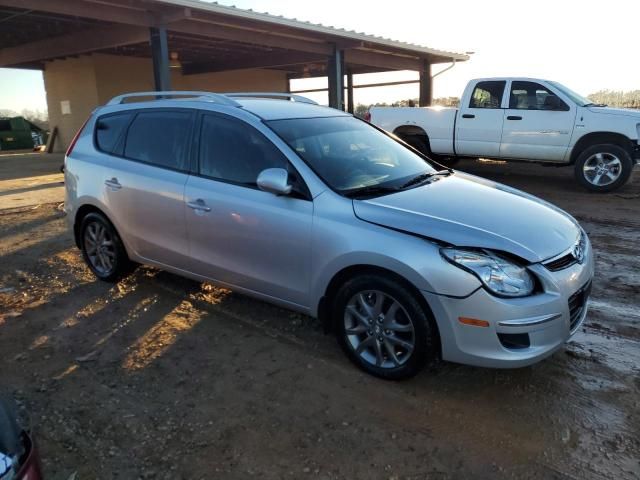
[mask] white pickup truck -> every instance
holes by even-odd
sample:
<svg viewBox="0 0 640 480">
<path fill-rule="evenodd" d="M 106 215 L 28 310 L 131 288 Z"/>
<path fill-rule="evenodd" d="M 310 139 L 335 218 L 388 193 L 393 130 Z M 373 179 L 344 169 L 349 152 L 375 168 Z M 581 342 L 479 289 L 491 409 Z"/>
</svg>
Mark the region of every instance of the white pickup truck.
<svg viewBox="0 0 640 480">
<path fill-rule="evenodd" d="M 617 109 L 595 104 L 556 82 L 529 78 L 488 78 L 469 81 L 461 99 L 460 108 L 429 107 L 425 108 L 399 107 L 373 107 L 370 112 L 372 123 L 396 135 L 418 150 L 444 163 L 452 163 L 460 157 L 477 157 L 567 165 L 574 165 L 576 180 L 587 189 L 598 192 L 607 192 L 622 186 L 629 178 L 636 162 L 640 162 L 640 111 L 628 109 Z"/>
</svg>

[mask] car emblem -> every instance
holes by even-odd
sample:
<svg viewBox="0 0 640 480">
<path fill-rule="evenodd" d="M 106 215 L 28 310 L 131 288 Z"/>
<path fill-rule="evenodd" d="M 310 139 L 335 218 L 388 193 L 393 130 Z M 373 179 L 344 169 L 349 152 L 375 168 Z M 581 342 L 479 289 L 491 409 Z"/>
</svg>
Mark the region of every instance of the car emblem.
<svg viewBox="0 0 640 480">
<path fill-rule="evenodd" d="M 572 253 L 574 257 L 579 264 L 582 264 L 584 260 L 585 252 L 585 247 L 582 238 L 581 238 L 576 245 L 575 245 Z"/>
</svg>

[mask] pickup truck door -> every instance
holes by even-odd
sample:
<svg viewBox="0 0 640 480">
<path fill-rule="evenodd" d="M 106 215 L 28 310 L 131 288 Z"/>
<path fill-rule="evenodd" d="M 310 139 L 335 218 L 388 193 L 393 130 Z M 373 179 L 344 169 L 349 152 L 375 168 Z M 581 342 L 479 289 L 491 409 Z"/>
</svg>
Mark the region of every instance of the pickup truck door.
<svg viewBox="0 0 640 480">
<path fill-rule="evenodd" d="M 500 158 L 510 158 L 562 162 L 566 155 L 574 125 L 577 107 L 572 103 L 567 103 L 550 88 L 536 82 L 526 81 L 510 81 L 508 108 L 504 110 L 504 124 L 500 149 Z"/>
<path fill-rule="evenodd" d="M 500 152 L 500 145 L 504 120 L 503 105 L 506 80 L 498 81 L 480 81 L 476 83 L 470 95 L 466 95 L 463 99 L 456 123 L 456 135 L 455 145 L 457 155 L 482 157 L 497 157 Z"/>
</svg>

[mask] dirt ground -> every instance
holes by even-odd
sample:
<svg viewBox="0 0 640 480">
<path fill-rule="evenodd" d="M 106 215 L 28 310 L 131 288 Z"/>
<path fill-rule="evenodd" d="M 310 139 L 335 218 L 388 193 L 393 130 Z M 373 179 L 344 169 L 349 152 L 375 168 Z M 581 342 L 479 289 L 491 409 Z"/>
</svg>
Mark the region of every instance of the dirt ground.
<svg viewBox="0 0 640 480">
<path fill-rule="evenodd" d="M 523 189 L 559 205 L 577 217 L 589 233 L 598 255 L 590 312 L 581 331 L 558 354 L 534 366 L 515 370 L 489 370 L 444 363 L 404 383 L 385 382 L 365 375 L 348 363 L 331 336 L 324 335 L 317 321 L 245 297 L 148 268 L 141 268 L 115 286 L 96 281 L 84 266 L 56 203 L 14 213 L 0 211 L 0 386 L 13 393 L 30 414 L 47 479 L 68 479 L 75 471 L 78 479 L 196 478 L 441 479 L 639 479 L 640 470 L 640 171 L 626 188 L 609 195 L 589 195 L 574 184 L 570 169 L 467 161 L 459 168 Z M 0 178 L 7 179 L 12 169 L 0 158 Z M 54 173 L 26 168 L 30 176 Z"/>
</svg>

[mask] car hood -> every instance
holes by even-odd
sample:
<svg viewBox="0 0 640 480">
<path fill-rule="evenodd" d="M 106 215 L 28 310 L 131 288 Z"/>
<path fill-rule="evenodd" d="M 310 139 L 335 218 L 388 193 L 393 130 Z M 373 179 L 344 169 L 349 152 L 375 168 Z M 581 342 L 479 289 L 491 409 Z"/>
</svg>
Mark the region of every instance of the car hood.
<svg viewBox="0 0 640 480">
<path fill-rule="evenodd" d="M 618 108 L 604 107 L 588 107 L 589 111 L 596 114 L 604 114 L 615 115 L 620 116 L 620 115 L 632 117 L 636 119 L 640 120 L 640 111 L 631 109 Z"/>
<path fill-rule="evenodd" d="M 364 221 L 437 240 L 454 246 L 484 248 L 507 252 L 534 263 L 553 257 L 575 244 L 580 234 L 580 227 L 572 217 L 558 208 L 533 196 L 504 185 L 461 172 L 448 176 L 419 187 L 367 200 L 353 200 L 355 215 Z"/>
</svg>

